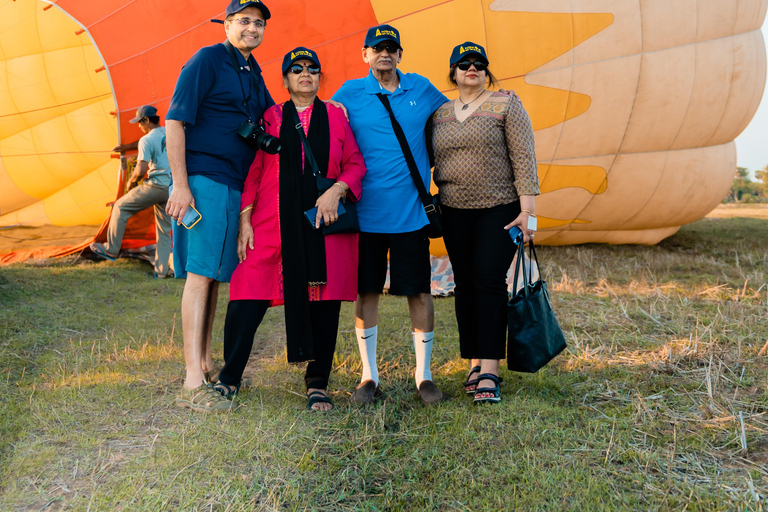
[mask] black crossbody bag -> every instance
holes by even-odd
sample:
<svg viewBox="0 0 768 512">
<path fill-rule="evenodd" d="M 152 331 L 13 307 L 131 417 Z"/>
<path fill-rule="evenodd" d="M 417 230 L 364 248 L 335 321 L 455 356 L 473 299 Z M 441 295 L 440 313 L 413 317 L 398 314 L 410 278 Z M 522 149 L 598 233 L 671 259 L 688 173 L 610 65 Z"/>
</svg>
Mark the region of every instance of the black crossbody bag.
<svg viewBox="0 0 768 512">
<path fill-rule="evenodd" d="M 323 235 L 328 235 L 342 233 L 358 233 L 360 230 L 356 210 L 356 204 L 351 201 L 347 202 L 343 202 L 343 207 L 344 213 L 338 215 L 337 219 L 333 224 L 327 225 L 321 225 Z M 296 129 L 303 145 L 306 157 L 312 169 L 317 184 L 318 196 L 319 197 L 337 182 L 322 175 L 310 147 L 297 113 L 294 112 L 294 120 Z M 342 200 L 338 201 L 341 205 Z"/>
<path fill-rule="evenodd" d="M 428 232 L 429 238 L 440 238 L 442 235 L 442 224 L 439 197 L 438 195 L 432 196 L 425 188 L 416 163 L 411 151 L 404 133 L 393 112 L 387 96 L 379 92 L 377 96 L 388 112 L 394 132 L 399 142 L 410 172 L 426 214 L 429 221 Z"/>
</svg>

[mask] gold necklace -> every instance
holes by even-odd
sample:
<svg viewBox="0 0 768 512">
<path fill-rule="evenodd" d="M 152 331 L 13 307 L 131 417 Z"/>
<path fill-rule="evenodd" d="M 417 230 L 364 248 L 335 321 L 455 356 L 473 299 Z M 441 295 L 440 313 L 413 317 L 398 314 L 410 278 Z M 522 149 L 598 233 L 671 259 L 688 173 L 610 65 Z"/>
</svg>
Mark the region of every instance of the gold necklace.
<svg viewBox="0 0 768 512">
<path fill-rule="evenodd" d="M 460 110 L 466 110 L 469 106 L 472 103 L 482 96 L 482 95 L 487 90 L 483 89 L 480 94 L 475 97 L 474 99 L 467 103 L 462 102 L 460 95 L 458 99 L 463 106 Z"/>
</svg>

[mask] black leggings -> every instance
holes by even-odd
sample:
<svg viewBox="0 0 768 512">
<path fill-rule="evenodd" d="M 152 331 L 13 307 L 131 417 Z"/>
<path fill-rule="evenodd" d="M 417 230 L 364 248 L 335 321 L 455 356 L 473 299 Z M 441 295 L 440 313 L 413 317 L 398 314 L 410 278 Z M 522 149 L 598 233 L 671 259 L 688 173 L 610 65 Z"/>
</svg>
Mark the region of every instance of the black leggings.
<svg viewBox="0 0 768 512">
<path fill-rule="evenodd" d="M 445 243 L 454 274 L 455 286 L 455 307 L 459 333 L 461 357 L 467 359 L 504 359 L 506 355 L 507 323 L 507 304 L 508 298 L 506 276 L 515 253 L 515 246 L 507 231 L 502 228 L 513 221 L 520 213 L 520 202 L 483 209 L 459 209 L 442 206 L 442 213 Z"/>
<path fill-rule="evenodd" d="M 234 386 L 239 384 L 249 358 L 256 332 L 270 304 L 268 300 L 232 300 L 228 305 L 224 330 L 224 353 L 225 365 L 219 375 L 219 380 L 226 385 Z M 332 367 L 337 335 L 341 301 L 312 301 L 309 306 L 316 359 L 308 363 L 305 375 L 306 388 L 315 388 L 326 389 Z"/>
</svg>

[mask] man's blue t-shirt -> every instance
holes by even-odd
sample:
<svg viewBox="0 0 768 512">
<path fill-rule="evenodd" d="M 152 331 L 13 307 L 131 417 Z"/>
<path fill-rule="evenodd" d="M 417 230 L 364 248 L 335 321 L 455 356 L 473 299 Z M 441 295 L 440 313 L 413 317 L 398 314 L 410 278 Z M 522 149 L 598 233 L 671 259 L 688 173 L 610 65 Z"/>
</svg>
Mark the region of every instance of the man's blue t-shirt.
<svg viewBox="0 0 768 512">
<path fill-rule="evenodd" d="M 427 190 L 430 185 L 430 168 L 425 138 L 425 126 L 432 113 L 448 99 L 425 78 L 415 73 L 404 74 L 397 70 L 401 83 L 393 94 L 384 89 L 370 71 L 367 77 L 347 81 L 334 95 L 332 99 L 343 104 L 348 110 L 351 127 L 365 160 L 367 171 L 362 182 L 363 194 L 356 208 L 361 231 L 373 233 L 401 233 L 415 231 L 427 225 L 428 221 L 399 143 L 394 133 L 388 112 L 376 95 L 380 93 L 387 95 L 396 118 L 403 130 Z"/>
<path fill-rule="evenodd" d="M 252 81 L 250 72 L 244 67 L 248 64 L 240 52 L 235 50 L 240 69 L 236 71 L 224 44 L 219 43 L 199 50 L 183 67 L 176 85 L 166 119 L 185 122 L 187 175 L 202 175 L 242 192 L 244 182 L 255 153 L 237 133 L 242 123 L 249 118 L 255 123 L 260 120 L 264 111 L 274 103 L 261 77 L 261 69 L 255 64 L 258 81 Z M 244 104 L 243 90 L 246 96 L 250 95 L 247 113 Z M 252 83 L 257 87 L 258 91 L 253 89 Z"/>
</svg>

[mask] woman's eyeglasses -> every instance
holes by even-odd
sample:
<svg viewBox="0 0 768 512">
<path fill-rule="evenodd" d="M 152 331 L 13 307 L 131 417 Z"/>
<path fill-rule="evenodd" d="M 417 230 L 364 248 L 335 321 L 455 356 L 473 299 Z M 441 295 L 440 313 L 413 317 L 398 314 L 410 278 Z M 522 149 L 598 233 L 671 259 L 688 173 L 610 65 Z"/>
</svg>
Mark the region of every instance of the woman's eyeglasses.
<svg viewBox="0 0 768 512">
<path fill-rule="evenodd" d="M 301 74 L 305 68 L 309 74 L 314 75 L 318 75 L 320 72 L 320 68 L 312 65 L 308 66 L 298 65 L 300 64 L 293 64 L 288 70 L 293 74 Z"/>
<path fill-rule="evenodd" d="M 480 61 L 462 61 L 456 64 L 459 70 L 466 71 L 473 65 L 477 71 L 480 72 L 487 70 L 488 64 Z"/>
</svg>

